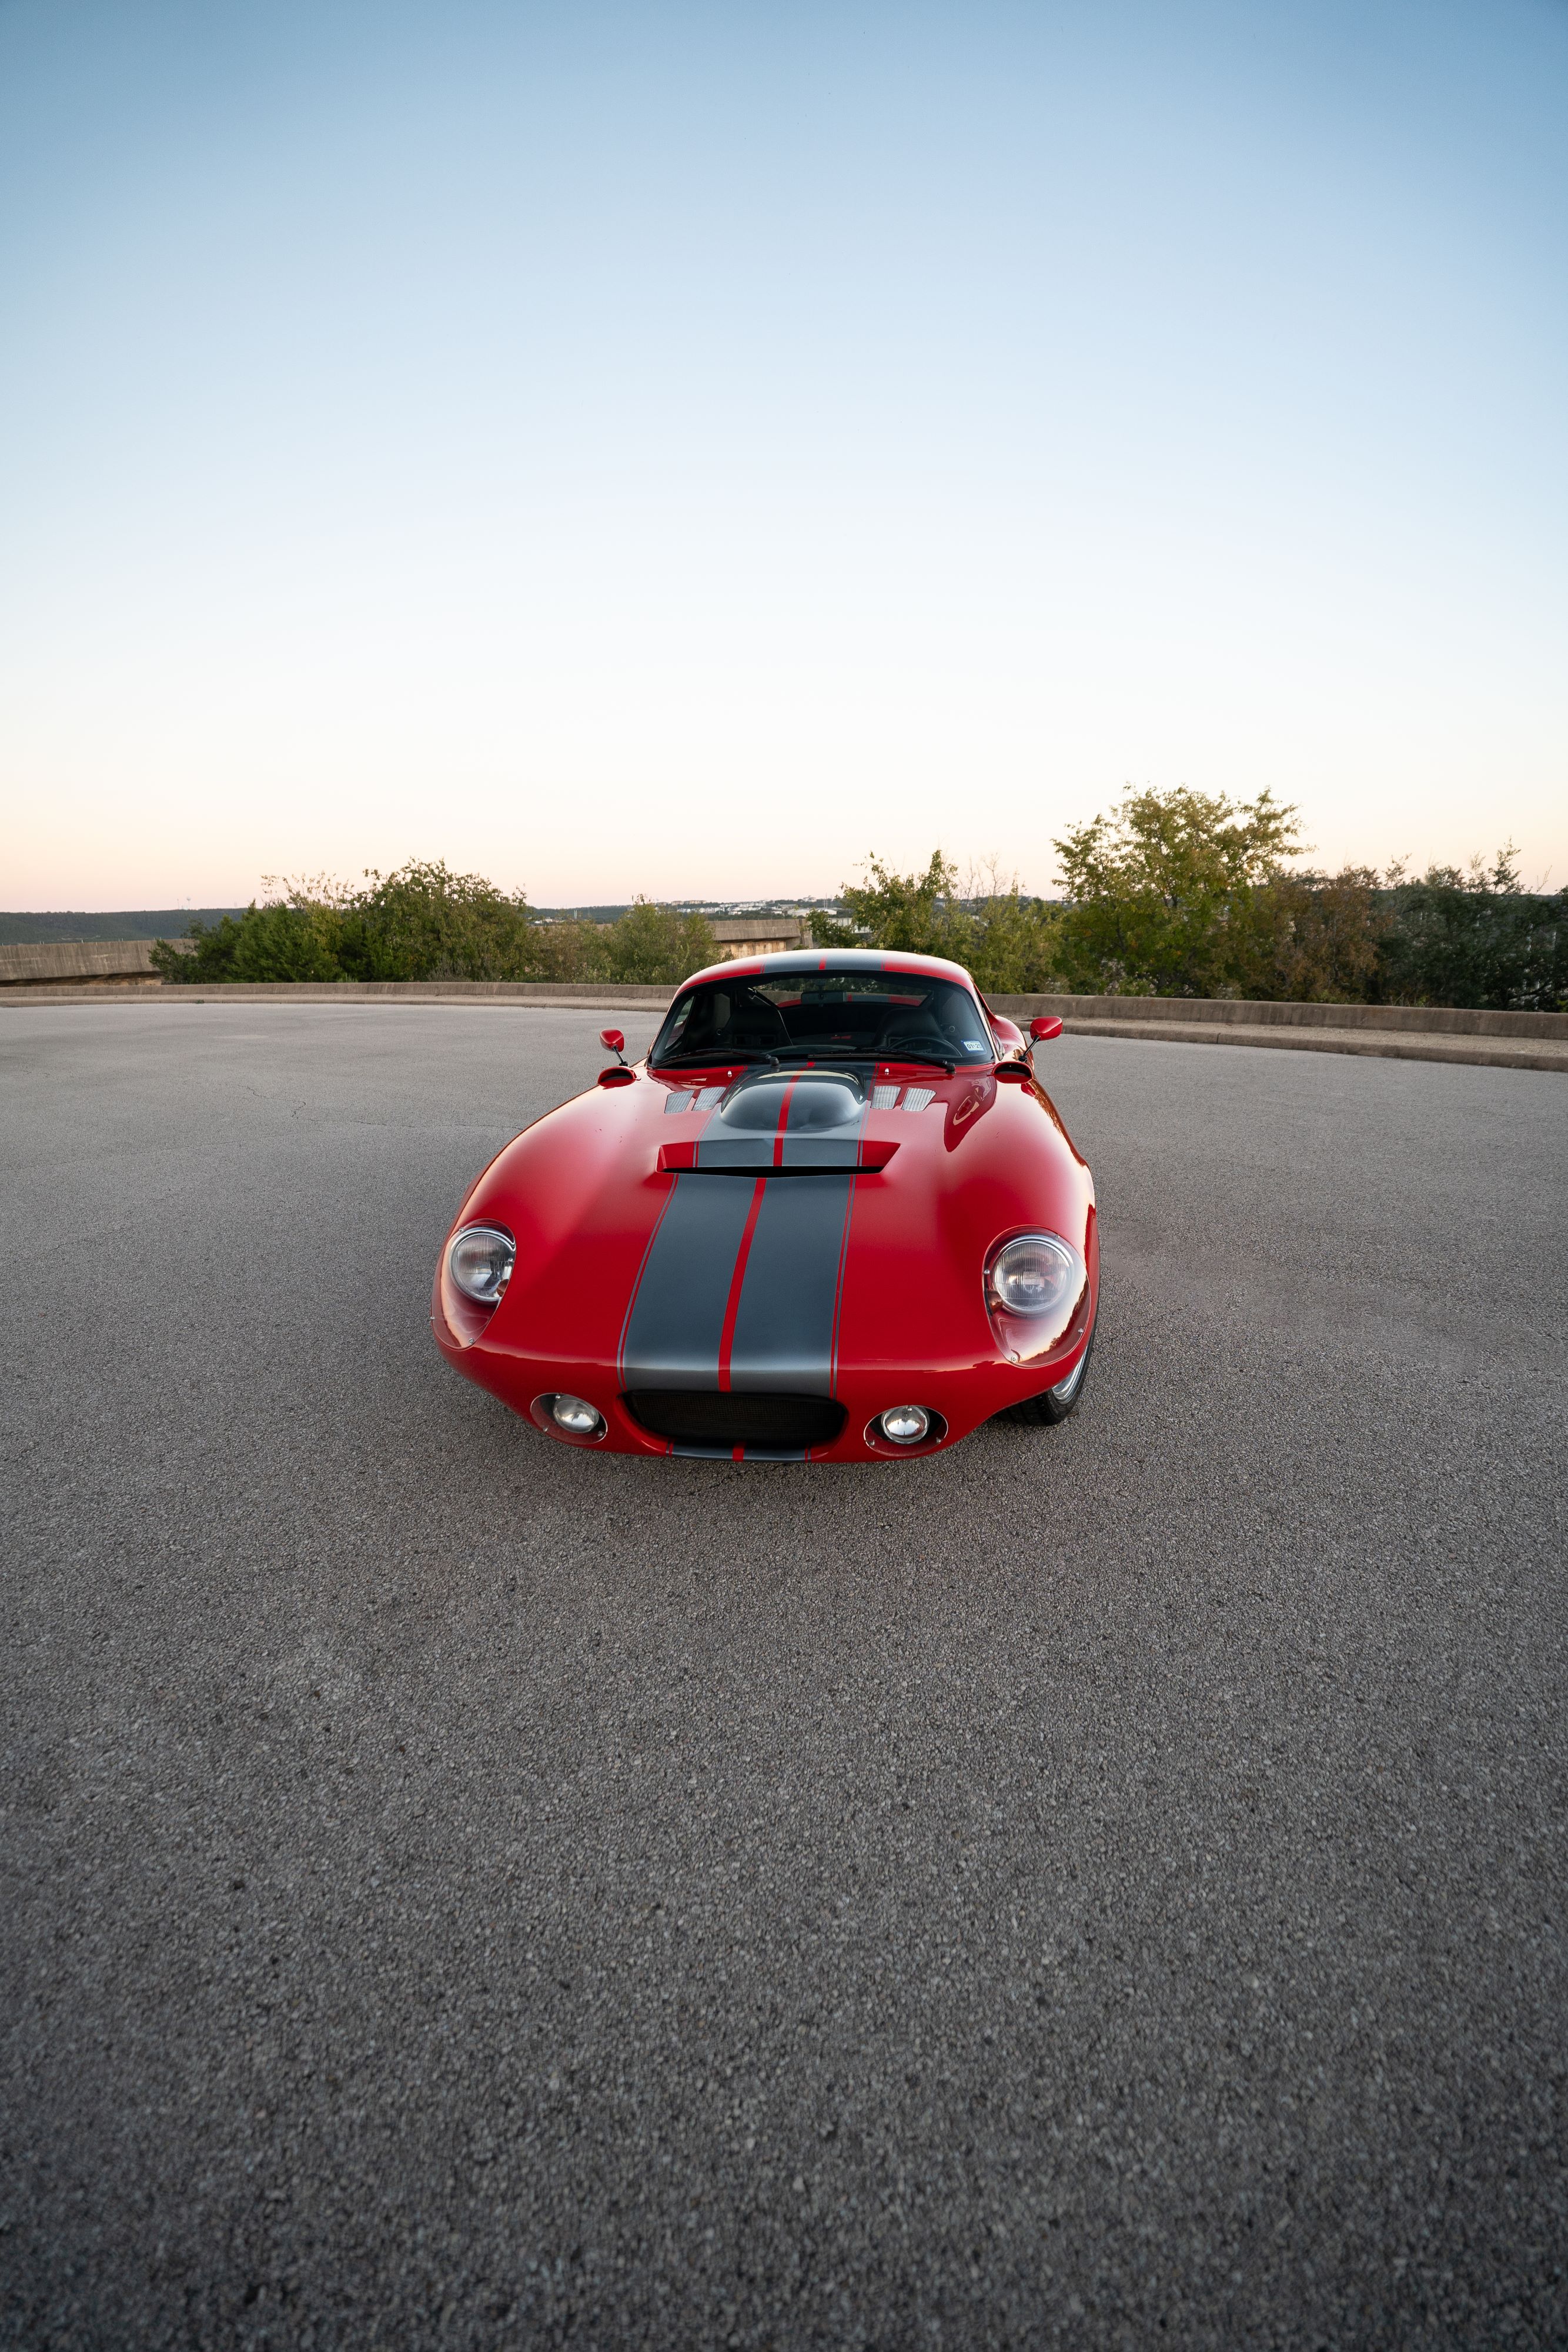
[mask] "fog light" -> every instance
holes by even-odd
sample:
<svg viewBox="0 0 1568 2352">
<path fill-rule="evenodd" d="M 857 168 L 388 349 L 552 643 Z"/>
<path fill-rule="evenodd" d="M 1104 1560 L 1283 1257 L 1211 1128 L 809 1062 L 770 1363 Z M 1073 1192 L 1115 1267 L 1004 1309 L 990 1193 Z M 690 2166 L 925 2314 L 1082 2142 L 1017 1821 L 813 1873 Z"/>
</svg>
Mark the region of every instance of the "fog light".
<svg viewBox="0 0 1568 2352">
<path fill-rule="evenodd" d="M 599 1435 L 606 1425 L 597 1409 L 584 1400 L 566 1394 L 554 1397 L 549 1409 L 553 1419 L 559 1426 L 575 1435 Z"/>
<path fill-rule="evenodd" d="M 904 1405 L 885 1410 L 880 1416 L 878 1424 L 883 1434 L 892 1443 L 902 1445 L 919 1444 L 926 1435 L 930 1427 L 930 1416 L 925 1410 L 915 1405 Z"/>
</svg>

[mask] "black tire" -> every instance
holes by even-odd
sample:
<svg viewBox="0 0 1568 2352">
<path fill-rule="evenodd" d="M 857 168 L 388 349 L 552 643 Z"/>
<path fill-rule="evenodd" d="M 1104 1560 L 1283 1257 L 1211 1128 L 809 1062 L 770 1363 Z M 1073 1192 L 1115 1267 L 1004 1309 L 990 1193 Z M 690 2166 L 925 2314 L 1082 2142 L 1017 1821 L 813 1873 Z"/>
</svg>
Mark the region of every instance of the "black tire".
<svg viewBox="0 0 1568 2352">
<path fill-rule="evenodd" d="M 1002 1411 L 993 1418 L 1000 1422 L 1032 1427 L 1059 1425 L 1075 1412 L 1083 1394 L 1094 1338 L 1092 1330 L 1082 1359 L 1068 1381 Z"/>
</svg>

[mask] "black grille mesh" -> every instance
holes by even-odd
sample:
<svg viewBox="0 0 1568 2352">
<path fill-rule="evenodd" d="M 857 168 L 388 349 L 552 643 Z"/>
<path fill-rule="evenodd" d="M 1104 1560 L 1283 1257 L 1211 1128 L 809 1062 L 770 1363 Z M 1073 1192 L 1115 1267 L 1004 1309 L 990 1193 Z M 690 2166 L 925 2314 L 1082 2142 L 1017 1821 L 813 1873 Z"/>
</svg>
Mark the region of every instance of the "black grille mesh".
<svg viewBox="0 0 1568 2352">
<path fill-rule="evenodd" d="M 829 1444 L 841 1434 L 846 1418 L 844 1406 L 828 1398 L 720 1391 L 643 1390 L 628 1392 L 623 1400 L 635 1419 L 650 1432 L 675 1443 L 786 1448 L 812 1448 Z"/>
</svg>

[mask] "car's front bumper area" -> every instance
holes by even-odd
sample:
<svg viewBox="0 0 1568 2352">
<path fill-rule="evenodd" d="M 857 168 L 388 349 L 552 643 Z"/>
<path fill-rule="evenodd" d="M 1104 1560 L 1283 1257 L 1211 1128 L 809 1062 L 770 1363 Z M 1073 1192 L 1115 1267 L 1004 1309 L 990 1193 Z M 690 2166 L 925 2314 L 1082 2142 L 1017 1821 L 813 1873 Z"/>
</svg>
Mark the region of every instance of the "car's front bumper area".
<svg viewBox="0 0 1568 2352">
<path fill-rule="evenodd" d="M 641 1399 L 644 1414 L 682 1429 L 670 1435 L 648 1427 L 625 1394 L 615 1367 L 598 1362 L 540 1357 L 487 1345 L 483 1337 L 465 1345 L 446 1326 L 438 1304 L 431 1320 L 437 1343 L 452 1366 L 556 1442 L 585 1450 L 634 1454 L 771 1462 L 860 1463 L 894 1460 L 946 1450 L 1000 1411 L 1068 1380 L 1085 1351 L 1092 1326 L 1093 1299 L 1089 1296 L 1058 1349 L 1025 1365 L 998 1359 L 936 1369 L 894 1364 L 840 1368 L 831 1384 L 831 1402 L 843 1409 L 842 1426 L 828 1440 L 805 1443 L 800 1426 L 787 1432 L 785 1444 L 766 1429 L 767 1411 L 743 1416 L 755 1425 L 737 1443 L 727 1401 L 713 1389 L 713 1426 L 702 1429 L 701 1389 L 676 1391 L 682 1409 L 664 1414 Z M 900 1405 L 920 1405 L 932 1419 L 932 1433 L 919 1444 L 895 1444 L 876 1426 L 883 1412 Z M 561 1428 L 550 1414 L 550 1400 L 561 1395 L 582 1399 L 601 1414 L 603 1431 L 586 1437 Z"/>
</svg>

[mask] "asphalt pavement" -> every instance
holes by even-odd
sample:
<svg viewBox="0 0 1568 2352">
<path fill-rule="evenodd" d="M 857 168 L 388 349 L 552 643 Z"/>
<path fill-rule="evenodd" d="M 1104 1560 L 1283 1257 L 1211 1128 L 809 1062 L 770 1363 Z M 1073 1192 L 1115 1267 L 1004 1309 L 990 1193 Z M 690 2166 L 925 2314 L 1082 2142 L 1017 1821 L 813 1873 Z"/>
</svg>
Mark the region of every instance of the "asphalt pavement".
<svg viewBox="0 0 1568 2352">
<path fill-rule="evenodd" d="M 1564 1843 L 1568 1086 L 1536 1073 L 1083 1038 L 1042 1048 L 1039 1065 L 1098 1178 L 1106 1273 L 1100 1339 L 1082 1412 L 1056 1432 L 990 1426 L 945 1457 L 864 1469 L 635 1461 L 554 1447 L 442 1364 L 425 1320 L 434 1254 L 466 1181 L 518 1125 L 592 1078 L 604 1014 L 504 1008 L 144 1005 L 0 1008 L 0 1226 L 5 1248 L 0 2334 L 27 2347 L 739 2347 L 1560 2346 L 1568 2340 Z"/>
</svg>

